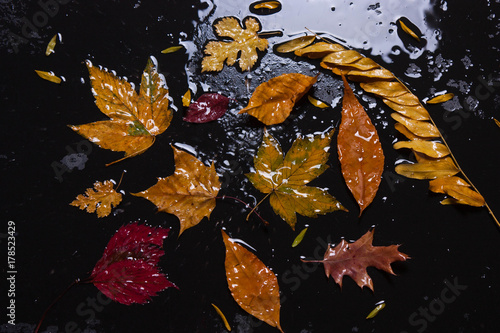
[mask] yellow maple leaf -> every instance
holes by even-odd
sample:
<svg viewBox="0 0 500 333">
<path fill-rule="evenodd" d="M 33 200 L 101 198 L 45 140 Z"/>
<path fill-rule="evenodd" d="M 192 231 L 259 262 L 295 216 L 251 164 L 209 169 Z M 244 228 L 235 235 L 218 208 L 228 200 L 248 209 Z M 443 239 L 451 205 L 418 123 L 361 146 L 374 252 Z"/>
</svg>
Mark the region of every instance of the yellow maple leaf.
<svg viewBox="0 0 500 333">
<path fill-rule="evenodd" d="M 96 212 L 99 218 L 108 216 L 111 212 L 112 208 L 117 206 L 122 201 L 122 194 L 118 192 L 114 189 L 114 182 L 107 180 L 102 183 L 98 181 L 94 183 L 94 188 L 87 188 L 85 194 L 79 194 L 74 201 L 71 202 L 70 205 L 78 207 L 82 210 L 86 209 L 87 212 L 92 213 Z"/>
<path fill-rule="evenodd" d="M 102 148 L 125 152 L 125 159 L 142 153 L 154 143 L 155 136 L 164 132 L 170 124 L 172 117 L 172 110 L 169 109 L 168 90 L 165 84 L 163 76 L 158 72 L 154 62 L 150 57 L 142 76 L 139 95 L 129 82 L 105 70 L 93 66 L 90 61 L 86 62 L 89 72 L 94 96 L 98 109 L 111 119 L 80 125 L 68 125 L 74 130 Z"/>
<path fill-rule="evenodd" d="M 228 37 L 234 40 L 229 42 L 217 41 L 210 41 L 206 46 L 204 50 L 206 55 L 202 61 L 202 72 L 209 71 L 221 71 L 225 62 L 230 66 L 234 65 L 238 59 L 239 54 L 239 66 L 242 71 L 250 70 L 256 62 L 258 58 L 257 49 L 263 51 L 267 49 L 268 43 L 267 39 L 259 38 L 258 33 L 261 29 L 261 25 L 256 18 L 248 17 L 243 20 L 243 29 L 238 20 L 234 17 L 224 17 L 214 25 L 216 34 L 220 37 Z"/>
<path fill-rule="evenodd" d="M 254 159 L 255 172 L 248 173 L 246 176 L 257 189 L 268 196 L 273 210 L 280 216 L 294 229 L 296 222 L 296 213 L 309 217 L 315 217 L 319 214 L 324 214 L 337 210 L 346 210 L 339 201 L 329 194 L 327 190 L 305 185 L 320 175 L 328 168 L 327 162 L 329 155 L 328 151 L 330 146 L 333 130 L 325 134 L 297 138 L 288 152 L 284 157 L 279 143 L 265 130 L 263 141 Z"/>
<path fill-rule="evenodd" d="M 209 218 L 212 211 L 215 207 L 216 201 L 216 197 L 220 189 L 221 185 L 213 163 L 210 167 L 206 166 L 192 155 L 183 151 L 179 150 L 172 146 L 174 153 L 174 159 L 176 168 L 173 175 L 165 178 L 159 178 L 157 183 L 148 189 L 132 195 L 146 198 L 157 206 L 159 211 L 163 211 L 177 216 L 180 221 L 180 230 L 179 235 L 185 230 L 198 224 L 205 216 Z"/>
</svg>

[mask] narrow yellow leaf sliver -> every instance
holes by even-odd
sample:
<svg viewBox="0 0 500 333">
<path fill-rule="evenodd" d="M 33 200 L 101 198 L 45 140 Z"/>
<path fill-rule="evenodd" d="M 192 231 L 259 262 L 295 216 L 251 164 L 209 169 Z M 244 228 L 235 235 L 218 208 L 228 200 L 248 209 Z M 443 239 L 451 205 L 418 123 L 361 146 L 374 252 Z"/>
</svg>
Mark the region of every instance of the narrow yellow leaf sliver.
<svg viewBox="0 0 500 333">
<path fill-rule="evenodd" d="M 223 322 L 225 326 L 228 331 L 231 331 L 231 328 L 226 318 L 222 312 L 215 304 L 211 303 L 211 304 L 214 308 L 223 321 Z"/>
<path fill-rule="evenodd" d="M 492 119 L 495 121 L 496 125 L 500 127 L 500 121 L 499 121 L 495 118 Z"/>
<path fill-rule="evenodd" d="M 263 9 L 261 8 L 270 9 L 275 9 L 279 7 L 280 3 L 277 1 L 268 1 L 266 2 L 260 3 L 254 6 L 254 9 Z"/>
<path fill-rule="evenodd" d="M 295 247 L 299 245 L 302 241 L 308 228 L 304 228 L 297 236 L 293 242 L 292 245 L 292 247 Z"/>
<path fill-rule="evenodd" d="M 445 93 L 447 94 L 440 95 L 435 97 L 431 99 L 426 102 L 428 104 L 436 104 L 445 102 L 453 98 L 455 94 L 451 93 Z"/>
<path fill-rule="evenodd" d="M 418 41 L 420 41 L 420 37 L 403 22 L 404 21 L 399 20 L 399 22 L 401 26 L 402 30 L 412 37 Z"/>
<path fill-rule="evenodd" d="M 57 34 L 52 37 L 47 46 L 45 54 L 47 56 L 51 55 L 50 54 L 55 52 L 54 49 L 56 44 L 57 38 Z"/>
<path fill-rule="evenodd" d="M 276 48 L 276 51 L 282 53 L 286 53 L 291 52 L 304 48 L 312 43 L 317 38 L 314 36 L 302 36 L 289 41 L 281 45 Z"/>
<path fill-rule="evenodd" d="M 327 108 L 328 106 L 327 104 L 321 101 L 314 98 L 310 95 L 308 95 L 308 99 L 310 103 L 316 107 L 321 108 Z"/>
<path fill-rule="evenodd" d="M 173 53 L 183 48 L 183 46 L 178 45 L 180 46 L 173 46 L 165 49 L 160 52 L 164 54 Z"/>
<path fill-rule="evenodd" d="M 191 103 L 191 91 L 189 88 L 183 96 L 182 99 L 182 104 L 184 107 L 188 107 Z"/>
<path fill-rule="evenodd" d="M 60 84 L 62 80 L 51 72 L 50 72 L 35 70 L 35 71 L 41 78 L 54 83 Z"/>
<path fill-rule="evenodd" d="M 370 312 L 366 318 L 366 319 L 370 319 L 375 317 L 381 310 L 385 308 L 385 303 L 382 303 L 377 306 Z"/>
</svg>

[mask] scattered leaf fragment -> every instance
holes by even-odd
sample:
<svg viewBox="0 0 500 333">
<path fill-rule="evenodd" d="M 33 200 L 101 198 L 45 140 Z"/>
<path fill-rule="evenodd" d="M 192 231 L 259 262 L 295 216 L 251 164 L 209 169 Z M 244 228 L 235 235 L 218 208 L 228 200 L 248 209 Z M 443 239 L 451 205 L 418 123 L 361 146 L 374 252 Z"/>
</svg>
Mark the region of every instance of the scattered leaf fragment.
<svg viewBox="0 0 500 333">
<path fill-rule="evenodd" d="M 420 41 L 420 37 L 412 30 L 400 19 L 396 21 L 400 24 L 400 25 L 403 31 L 418 41 Z"/>
<path fill-rule="evenodd" d="M 111 212 L 112 208 L 116 207 L 122 201 L 122 194 L 118 192 L 114 189 L 114 183 L 110 180 L 105 180 L 103 183 L 96 181 L 93 188 L 87 188 L 85 194 L 79 194 L 74 201 L 71 202 L 70 205 L 78 207 L 82 210 L 86 209 L 87 213 L 93 213 L 97 211 L 98 218 L 107 217 Z"/>
<path fill-rule="evenodd" d="M 160 259 L 164 255 L 163 240 L 168 236 L 169 230 L 159 227 L 155 228 L 140 224 L 136 222 L 121 227 L 109 241 L 100 260 L 96 264 L 89 279 L 101 292 L 111 299 L 122 304 L 129 305 L 134 303 L 143 304 L 147 302 L 160 291 L 170 287 L 178 288 L 163 275 L 157 265 Z"/>
<path fill-rule="evenodd" d="M 212 211 L 215 207 L 216 203 L 216 197 L 220 189 L 221 185 L 213 163 L 210 167 L 206 166 L 192 155 L 176 148 L 172 146 L 174 152 L 175 170 L 173 175 L 165 178 L 158 178 L 157 183 L 148 189 L 138 193 L 132 193 L 133 195 L 145 198 L 157 206 L 159 211 L 165 212 L 176 215 L 180 221 L 180 227 L 179 236 L 187 229 L 196 225 L 205 217 L 209 218 Z"/>
<path fill-rule="evenodd" d="M 166 54 L 173 53 L 182 49 L 183 49 L 183 46 L 179 45 L 177 46 L 172 46 L 161 51 L 161 53 Z"/>
<path fill-rule="evenodd" d="M 277 1 L 265 1 L 267 2 L 262 2 L 257 4 L 252 8 L 257 9 L 263 9 L 261 8 L 270 9 L 275 9 L 279 7 L 280 5 L 281 4 Z"/>
<path fill-rule="evenodd" d="M 184 107 L 188 107 L 191 103 L 191 91 L 189 88 L 183 96 L 182 99 L 182 104 Z"/>
<path fill-rule="evenodd" d="M 241 245 L 231 240 L 226 233 L 222 231 L 223 240 L 226 248 L 225 268 L 228 285 L 232 295 L 241 308 L 253 316 L 265 322 L 271 326 L 276 327 L 282 332 L 280 325 L 280 300 L 278 280 L 275 274 L 256 256 Z"/>
<path fill-rule="evenodd" d="M 302 241 L 308 228 L 304 228 L 297 236 L 294 240 L 292 244 L 292 247 L 295 247 L 299 245 Z"/>
<path fill-rule="evenodd" d="M 364 109 L 357 99 L 343 75 L 342 77 L 344 84 L 344 93 L 342 111 L 342 118 L 337 141 L 338 154 L 342 172 L 346 184 L 353 195 L 359 206 L 360 210 L 359 217 L 370 204 L 373 200 L 379 188 L 384 167 L 384 155 L 377 131 Z"/>
<path fill-rule="evenodd" d="M 211 303 L 212 307 L 213 306 L 217 313 L 221 318 L 225 326 L 228 331 L 231 331 L 231 327 L 228 322 L 224 314 L 223 313 L 215 304 Z"/>
<path fill-rule="evenodd" d="M 428 100 L 427 100 L 426 104 L 436 104 L 445 102 L 453 98 L 455 94 L 451 93 L 444 93 L 446 94 L 439 95 L 435 97 Z"/>
<path fill-rule="evenodd" d="M 327 190 L 305 185 L 323 173 L 328 167 L 327 162 L 329 155 L 329 151 L 333 130 L 328 133 L 296 138 L 290 149 L 284 157 L 281 147 L 274 137 L 265 130 L 263 140 L 254 159 L 255 172 L 245 174 L 255 188 L 269 196 L 269 201 L 274 211 L 295 230 L 296 219 L 296 213 L 309 217 L 315 217 L 319 214 L 324 214 L 338 210 L 346 210 L 339 201 L 329 194 Z"/>
<path fill-rule="evenodd" d="M 259 85 L 252 95 L 247 106 L 238 113 L 248 113 L 256 118 L 266 125 L 272 125 L 282 123 L 290 114 L 296 102 L 302 98 L 316 82 L 317 78 L 297 73 L 291 73 L 287 74 L 283 74 Z"/>
<path fill-rule="evenodd" d="M 366 319 L 371 319 L 375 317 L 381 310 L 385 308 L 385 302 L 383 302 L 378 305 L 367 315 Z"/>
<path fill-rule="evenodd" d="M 336 247 L 329 246 L 325 253 L 323 260 L 302 260 L 305 262 L 318 262 L 323 263 L 327 277 L 331 276 L 338 285 L 342 287 L 343 276 L 350 276 L 357 284 L 362 289 L 365 285 L 373 291 L 373 282 L 366 270 L 367 267 L 374 267 L 394 275 L 394 273 L 391 267 L 391 263 L 398 261 L 404 261 L 410 257 L 398 251 L 399 245 L 381 246 L 372 246 L 374 229 L 366 233 L 354 243 L 348 243 L 343 239 Z"/>
<path fill-rule="evenodd" d="M 325 108 L 330 107 L 327 104 L 321 101 L 316 99 L 310 95 L 307 96 L 310 103 L 316 107 L 321 108 Z"/>
<path fill-rule="evenodd" d="M 202 61 L 202 72 L 211 71 L 221 71 L 225 62 L 230 66 L 234 65 L 239 58 L 239 66 L 242 71 L 250 70 L 256 62 L 258 58 L 257 50 L 263 51 L 267 49 L 268 45 L 268 40 L 258 37 L 258 32 L 262 29 L 258 20 L 253 17 L 246 17 L 243 22 L 244 30 L 236 17 L 224 17 L 216 22 L 214 26 L 217 36 L 222 37 L 228 37 L 234 40 L 229 42 L 221 41 L 210 41 L 206 46 L 204 50 L 205 56 Z"/>
<path fill-rule="evenodd" d="M 45 55 L 48 56 L 56 51 L 54 50 L 56 45 L 57 39 L 58 34 L 55 34 L 51 39 L 48 44 L 46 50 Z"/>
<path fill-rule="evenodd" d="M 106 115 L 111 119 L 80 125 L 70 125 L 70 128 L 102 148 L 126 153 L 123 159 L 141 154 L 153 144 L 156 136 L 164 132 L 170 124 L 172 117 L 172 112 L 169 108 L 168 92 L 163 75 L 158 73 L 155 59 L 150 58 L 143 73 L 139 93 L 138 95 L 132 85 L 127 81 L 103 69 L 93 66 L 90 61 L 85 62 L 89 71 L 92 87 L 92 91 L 96 100 L 96 104 L 102 113 Z"/>
<path fill-rule="evenodd" d="M 299 49 L 301 49 L 311 44 L 317 38 L 314 36 L 303 36 L 296 38 L 285 43 L 281 45 L 276 48 L 276 51 L 282 53 L 286 53 L 293 52 Z"/>
<path fill-rule="evenodd" d="M 53 72 L 49 72 L 37 70 L 34 71 L 43 79 L 54 83 L 59 84 L 62 82 L 62 79 L 56 76 Z"/>
<path fill-rule="evenodd" d="M 228 108 L 229 102 L 229 98 L 223 95 L 216 93 L 205 93 L 197 99 L 194 103 L 190 104 L 185 116 L 183 119 L 185 121 L 195 123 L 204 123 L 216 120 L 224 115 Z"/>
<path fill-rule="evenodd" d="M 493 118 L 494 121 L 499 128 L 500 126 L 500 121 L 499 121 L 495 118 Z"/>
</svg>

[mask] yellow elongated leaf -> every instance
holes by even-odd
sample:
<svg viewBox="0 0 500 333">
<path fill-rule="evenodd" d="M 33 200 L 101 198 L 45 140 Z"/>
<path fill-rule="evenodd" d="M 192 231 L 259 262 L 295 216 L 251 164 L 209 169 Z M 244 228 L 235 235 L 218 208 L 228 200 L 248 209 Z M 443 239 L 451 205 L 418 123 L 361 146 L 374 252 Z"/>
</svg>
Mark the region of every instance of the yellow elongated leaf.
<svg viewBox="0 0 500 333">
<path fill-rule="evenodd" d="M 432 162 L 426 162 L 411 164 L 400 164 L 396 166 L 395 171 L 399 174 L 405 176 L 409 178 L 420 179 L 435 179 L 441 177 L 447 177 L 456 175 L 459 171 L 453 162 L 452 158 L 446 157 L 444 159 Z"/>
<path fill-rule="evenodd" d="M 296 50 L 301 49 L 309 45 L 314 41 L 316 37 L 314 36 L 302 36 L 289 41 L 277 47 L 276 50 L 277 52 L 284 53 L 294 52 Z"/>
<path fill-rule="evenodd" d="M 437 138 L 441 136 L 437 128 L 432 124 L 428 122 L 415 120 L 405 117 L 397 113 L 392 113 L 391 116 L 392 118 L 403 125 L 411 132 L 417 136 L 422 137 L 432 137 Z"/>
<path fill-rule="evenodd" d="M 393 97 L 384 97 L 388 100 L 394 103 L 405 106 L 417 106 L 421 105 L 419 99 L 414 95 L 410 92 L 408 92 L 404 94 L 399 96 Z"/>
<path fill-rule="evenodd" d="M 114 184 L 111 180 L 107 180 L 102 183 L 98 181 L 94 183 L 94 188 L 87 188 L 85 194 L 79 194 L 74 201 L 71 202 L 70 205 L 78 207 L 82 210 L 85 210 L 89 213 L 97 212 L 98 217 L 100 218 L 108 216 L 111 212 L 112 208 L 117 206 L 122 200 L 122 194 L 118 192 L 114 189 Z"/>
<path fill-rule="evenodd" d="M 278 280 L 276 276 L 259 258 L 239 244 L 234 241 L 222 230 L 223 240 L 226 248 L 225 269 L 228 286 L 234 299 L 244 311 L 278 329 L 283 332 L 280 325 L 280 300 Z"/>
<path fill-rule="evenodd" d="M 58 84 L 62 83 L 62 79 L 56 76 L 53 72 L 49 72 L 37 70 L 34 71 L 38 74 L 38 76 L 45 80 Z"/>
<path fill-rule="evenodd" d="M 295 247 L 299 245 L 302 241 L 308 228 L 304 228 L 297 236 L 294 240 L 292 244 L 292 247 Z"/>
<path fill-rule="evenodd" d="M 383 99 L 383 102 L 392 109 L 397 112 L 406 117 L 416 120 L 429 120 L 430 116 L 426 109 L 421 106 L 422 105 L 412 106 L 406 106 L 398 104 L 386 99 Z"/>
<path fill-rule="evenodd" d="M 382 303 L 378 305 L 367 315 L 366 319 L 371 319 L 375 317 L 381 310 L 385 308 L 385 303 Z"/>
<path fill-rule="evenodd" d="M 184 48 L 182 47 L 184 46 L 179 45 L 177 46 L 172 46 L 161 51 L 162 54 L 167 54 L 176 52 Z"/>
<path fill-rule="evenodd" d="M 296 102 L 302 98 L 316 82 L 318 78 L 296 73 L 283 74 L 259 85 L 252 95 L 247 106 L 238 113 L 248 113 L 256 118 L 266 125 L 272 125 L 282 123 L 288 117 Z"/>
<path fill-rule="evenodd" d="M 341 65 L 350 64 L 355 62 L 363 57 L 363 56 L 356 51 L 352 50 L 341 50 L 343 51 L 339 51 L 331 53 L 330 53 L 323 57 L 322 62 L 329 64 Z"/>
<path fill-rule="evenodd" d="M 191 91 L 189 88 L 183 96 L 182 99 L 182 105 L 185 107 L 189 107 L 189 106 L 191 103 Z"/>
<path fill-rule="evenodd" d="M 197 225 L 205 217 L 209 218 L 216 204 L 216 197 L 220 189 L 221 185 L 213 164 L 209 167 L 206 166 L 192 155 L 183 151 L 179 150 L 172 146 L 174 153 L 175 169 L 174 174 L 166 178 L 159 178 L 157 183 L 148 189 L 138 193 L 132 193 L 133 195 L 145 198 L 153 203 L 157 206 L 159 211 L 165 212 L 176 215 L 180 221 L 180 228 L 179 235 L 187 229 Z"/>
<path fill-rule="evenodd" d="M 444 144 L 436 142 L 421 140 L 413 140 L 411 141 L 401 141 L 397 142 L 393 145 L 394 149 L 409 148 L 413 150 L 418 152 L 423 153 L 433 158 L 441 158 L 446 156 L 450 154 L 450 152 Z"/>
<path fill-rule="evenodd" d="M 429 99 L 426 103 L 427 104 L 436 104 L 445 102 L 453 98 L 455 94 L 451 93 L 447 93 L 445 94 L 439 95 L 433 98 Z"/>
<path fill-rule="evenodd" d="M 248 17 L 243 21 L 244 29 L 240 25 L 239 21 L 234 17 L 224 17 L 214 25 L 216 34 L 220 37 L 228 37 L 234 40 L 229 42 L 221 41 L 210 41 L 206 46 L 204 50 L 205 56 L 202 61 L 202 72 L 211 71 L 221 71 L 225 63 L 230 66 L 234 65 L 239 58 L 239 66 L 242 71 L 250 70 L 256 62 L 258 58 L 257 50 L 263 51 L 267 49 L 268 45 L 268 40 L 258 37 L 258 33 L 261 29 L 261 26 L 257 19 L 252 17 Z"/>
<path fill-rule="evenodd" d="M 331 53 L 345 50 L 345 48 L 339 44 L 335 44 L 324 42 L 319 42 L 310 46 L 294 51 L 295 55 L 307 57 L 313 59 L 317 59 L 322 58 L 327 55 Z"/>
<path fill-rule="evenodd" d="M 274 211 L 294 229 L 297 219 L 295 214 L 312 217 L 337 210 L 346 210 L 339 202 L 324 189 L 306 186 L 311 181 L 323 173 L 328 167 L 327 163 L 333 130 L 327 134 L 303 137 L 296 139 L 285 157 L 278 142 L 265 130 L 262 143 L 254 160 L 255 172 L 247 173 L 247 177 L 258 190 L 269 195 L 270 203 Z"/>
<path fill-rule="evenodd" d="M 231 331 L 231 327 L 228 322 L 224 314 L 223 313 L 215 304 L 211 303 L 212 307 L 213 306 L 217 313 L 221 318 L 222 319 L 226 329 L 229 331 Z"/>
<path fill-rule="evenodd" d="M 401 20 L 396 21 L 399 23 L 403 31 L 418 41 L 420 41 L 420 37 L 412 30 Z"/>
<path fill-rule="evenodd" d="M 395 123 L 394 125 L 395 129 L 401 133 L 407 138 L 411 140 L 429 140 L 436 139 L 433 137 L 423 137 L 417 136 L 408 130 L 405 126 L 400 123 Z"/>
<path fill-rule="evenodd" d="M 368 82 L 374 80 L 392 80 L 396 77 L 389 71 L 385 69 L 381 68 L 376 69 L 364 70 L 351 70 L 347 72 L 346 76 L 351 80 L 357 82 Z"/>
<path fill-rule="evenodd" d="M 268 1 L 260 3 L 259 3 L 254 6 L 253 8 L 256 9 L 275 9 L 279 7 L 280 5 L 281 4 L 277 1 Z"/>
<path fill-rule="evenodd" d="M 367 92 L 374 94 L 381 97 L 388 98 L 397 97 L 407 93 L 406 87 L 400 83 L 396 81 L 389 82 L 383 81 L 375 81 L 377 82 L 363 83 L 360 84 L 361 88 Z"/>
<path fill-rule="evenodd" d="M 494 121 L 499 128 L 500 126 L 500 121 L 499 121 L 495 118 L 493 118 Z"/>
<path fill-rule="evenodd" d="M 316 99 L 310 95 L 308 95 L 308 101 L 313 105 L 316 107 L 321 108 L 325 108 L 330 107 L 327 104 L 321 101 Z"/>
<path fill-rule="evenodd" d="M 57 34 L 55 34 L 51 39 L 48 44 L 46 48 L 46 50 L 45 55 L 48 56 L 53 53 L 55 52 L 55 48 L 57 40 Z"/>
<path fill-rule="evenodd" d="M 436 193 L 441 193 L 446 194 L 450 196 L 455 200 L 451 201 L 446 201 L 442 204 L 461 204 L 478 207 L 481 207 L 485 205 L 485 201 L 483 197 L 478 193 L 472 189 L 468 183 L 460 177 L 453 176 L 451 177 L 441 177 L 436 179 L 429 182 L 429 190 L 430 190 Z"/>
</svg>

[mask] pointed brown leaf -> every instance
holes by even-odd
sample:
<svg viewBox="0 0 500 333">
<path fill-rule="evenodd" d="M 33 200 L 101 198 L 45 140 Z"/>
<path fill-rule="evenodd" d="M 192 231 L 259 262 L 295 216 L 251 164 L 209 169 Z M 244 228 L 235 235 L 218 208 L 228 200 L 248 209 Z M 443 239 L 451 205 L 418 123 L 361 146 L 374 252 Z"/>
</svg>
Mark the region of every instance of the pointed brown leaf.
<svg viewBox="0 0 500 333">
<path fill-rule="evenodd" d="M 241 245 L 235 242 L 222 230 L 223 239 L 226 249 L 225 267 L 228 286 L 234 299 L 240 306 L 244 310 L 255 317 L 278 329 L 283 332 L 280 325 L 280 302 L 279 287 L 276 275 L 256 256 Z"/>
<path fill-rule="evenodd" d="M 342 114 L 342 119 L 337 140 L 338 153 L 343 176 L 347 185 L 357 202 L 360 208 L 360 216 L 364 210 L 373 200 L 380 184 L 384 166 L 384 156 L 381 144 L 376 129 L 346 81 L 345 77 L 342 77 L 344 81 L 344 92 Z"/>
</svg>

